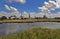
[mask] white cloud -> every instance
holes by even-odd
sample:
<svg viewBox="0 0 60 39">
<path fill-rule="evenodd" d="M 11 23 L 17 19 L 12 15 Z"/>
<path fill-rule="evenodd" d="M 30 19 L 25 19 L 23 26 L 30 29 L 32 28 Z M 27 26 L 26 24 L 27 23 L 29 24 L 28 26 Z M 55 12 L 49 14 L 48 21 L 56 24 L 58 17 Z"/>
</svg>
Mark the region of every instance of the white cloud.
<svg viewBox="0 0 60 39">
<path fill-rule="evenodd" d="M 13 11 L 17 11 L 17 9 L 11 6 L 10 5 L 10 9 Z"/>
<path fill-rule="evenodd" d="M 25 18 L 29 18 L 29 13 L 25 11 L 22 13 L 23 18 L 24 17 Z"/>
<path fill-rule="evenodd" d="M 49 1 L 49 3 L 53 5 L 52 8 L 55 8 L 53 7 L 58 8 L 59 8 L 59 4 L 57 2 L 53 1 Z"/>
<path fill-rule="evenodd" d="M 57 13 L 53 15 L 56 17 L 60 17 L 60 12 Z"/>
<path fill-rule="evenodd" d="M 35 17 L 37 13 L 33 12 L 30 12 L 30 16 L 31 18 L 35 18 Z"/>
<path fill-rule="evenodd" d="M 9 0 L 9 2 L 14 2 L 12 1 L 17 2 L 19 2 L 24 4 L 25 2 L 26 4 L 26 0 Z"/>
<path fill-rule="evenodd" d="M 40 9 L 42 11 L 42 15 L 44 12 L 47 17 L 57 17 L 57 16 L 60 17 L 58 13 L 57 14 L 50 13 L 50 10 L 55 10 L 56 8 L 60 8 L 60 5 L 59 4 L 60 2 L 58 2 L 59 0 L 57 0 L 57 2 L 54 1 L 53 0 L 50 0 L 48 2 L 44 2 L 45 5 L 41 7 L 38 7 L 38 9 Z M 58 3 L 57 2 L 58 2 Z"/>
<path fill-rule="evenodd" d="M 39 9 L 43 12 L 48 11 L 48 10 L 49 9 L 44 6 L 40 7 L 37 8 Z"/>
<path fill-rule="evenodd" d="M 47 14 L 43 13 L 39 12 L 40 13 L 30 12 L 30 17 L 32 18 L 39 17 L 43 17 L 44 15 L 44 14 L 49 18 L 60 17 L 60 12 L 56 13 L 45 13 Z M 13 14 L 5 12 L 1 11 L 0 14 L 0 18 L 2 16 L 6 16 L 7 18 L 12 15 L 14 14 L 12 13 L 16 13 L 14 12 L 11 13 Z M 29 15 L 25 10 L 22 14 L 24 18 L 29 18 Z M 19 18 L 21 14 L 20 15 L 18 14 L 17 14 Z"/>
<path fill-rule="evenodd" d="M 49 18 L 51 18 L 60 17 L 60 12 L 56 13 L 45 13 L 47 14 L 43 13 L 39 12 L 38 14 L 37 12 L 35 16 L 38 17 L 43 17 L 44 15 L 48 17 Z"/>
<path fill-rule="evenodd" d="M 22 16 L 25 18 L 29 18 L 29 14 L 30 16 L 30 18 L 36 18 L 34 17 L 38 14 L 34 12 L 29 12 L 29 13 L 25 11 L 22 13 Z"/>
<path fill-rule="evenodd" d="M 20 17 L 20 13 L 19 12 L 16 8 L 12 7 L 10 7 L 11 11 L 11 14 L 14 15 L 19 18 Z"/>
<path fill-rule="evenodd" d="M 11 6 L 9 7 L 8 5 L 4 5 L 7 10 L 17 11 L 17 9 Z"/>
<path fill-rule="evenodd" d="M 59 6 L 55 1 L 50 1 L 48 2 L 44 2 L 45 5 L 41 7 L 39 7 L 37 8 L 43 11 L 45 11 L 56 10 L 54 9 L 59 8 Z"/>
<path fill-rule="evenodd" d="M 0 13 L 0 17 L 5 16 L 8 18 L 10 16 L 9 13 L 2 11 Z"/>
<path fill-rule="evenodd" d="M 7 10 L 11 10 L 10 9 L 8 5 L 4 5 Z"/>
<path fill-rule="evenodd" d="M 43 17 L 44 15 L 44 13 L 40 13 L 42 12 L 38 13 L 37 12 L 36 17 Z"/>
<path fill-rule="evenodd" d="M 60 12 L 56 13 L 50 13 L 46 15 L 47 17 L 51 18 L 60 17 Z M 48 15 L 49 15 L 49 16 L 48 17 Z"/>
<path fill-rule="evenodd" d="M 14 7 L 10 6 L 10 7 L 7 5 L 5 5 L 5 8 L 10 11 L 11 11 L 11 15 L 15 15 L 16 17 L 20 17 L 20 14 L 18 10 Z"/>
<path fill-rule="evenodd" d="M 56 0 L 56 4 L 57 2 L 60 7 L 60 0 Z"/>
</svg>

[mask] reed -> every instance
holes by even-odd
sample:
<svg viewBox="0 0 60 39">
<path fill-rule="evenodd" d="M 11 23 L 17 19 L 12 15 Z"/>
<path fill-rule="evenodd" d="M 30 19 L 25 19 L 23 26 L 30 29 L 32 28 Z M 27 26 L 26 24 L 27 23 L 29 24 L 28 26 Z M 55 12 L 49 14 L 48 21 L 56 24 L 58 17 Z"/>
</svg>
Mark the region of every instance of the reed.
<svg viewBox="0 0 60 39">
<path fill-rule="evenodd" d="M 3 37 L 0 37 L 0 39 L 60 39 L 60 29 L 54 29 L 56 30 L 44 28 L 32 28 L 34 29 L 27 30 L 20 33 L 7 35 Z"/>
</svg>

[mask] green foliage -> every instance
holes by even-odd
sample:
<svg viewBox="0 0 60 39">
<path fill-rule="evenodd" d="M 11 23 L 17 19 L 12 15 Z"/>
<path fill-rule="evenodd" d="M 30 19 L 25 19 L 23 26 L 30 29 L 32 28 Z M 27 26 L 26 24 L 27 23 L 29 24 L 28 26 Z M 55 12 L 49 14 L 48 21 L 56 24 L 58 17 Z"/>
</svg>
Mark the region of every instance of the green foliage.
<svg viewBox="0 0 60 39">
<path fill-rule="evenodd" d="M 60 39 L 60 29 L 55 29 L 57 30 L 50 29 L 38 28 L 34 28 L 30 30 L 29 30 L 19 33 L 15 34 L 7 35 L 3 37 L 0 37 L 0 39 Z"/>
</svg>

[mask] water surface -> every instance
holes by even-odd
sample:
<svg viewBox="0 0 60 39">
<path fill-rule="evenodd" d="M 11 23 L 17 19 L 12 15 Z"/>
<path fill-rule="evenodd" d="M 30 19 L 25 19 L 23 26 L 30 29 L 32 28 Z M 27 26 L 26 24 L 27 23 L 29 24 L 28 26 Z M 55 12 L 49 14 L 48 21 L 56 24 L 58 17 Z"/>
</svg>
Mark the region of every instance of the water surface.
<svg viewBox="0 0 60 39">
<path fill-rule="evenodd" d="M 0 35 L 3 35 L 13 33 L 20 32 L 34 27 L 40 27 L 45 28 L 56 29 L 60 29 L 60 23 L 54 22 L 37 22 L 33 23 L 6 23 L 0 24 Z"/>
</svg>

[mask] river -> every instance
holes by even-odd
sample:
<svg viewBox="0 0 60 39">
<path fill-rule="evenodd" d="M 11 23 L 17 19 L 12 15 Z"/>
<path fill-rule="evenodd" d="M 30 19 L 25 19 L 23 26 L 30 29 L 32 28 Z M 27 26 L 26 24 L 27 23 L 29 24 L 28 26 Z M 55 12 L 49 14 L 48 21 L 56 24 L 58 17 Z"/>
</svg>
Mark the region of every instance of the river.
<svg viewBox="0 0 60 39">
<path fill-rule="evenodd" d="M 36 27 L 46 28 L 55 29 L 60 29 L 60 23 L 54 22 L 37 22 L 33 23 L 6 23 L 0 24 L 0 35 L 5 35 L 18 32 L 22 32 L 22 31 Z"/>
</svg>

